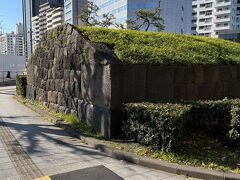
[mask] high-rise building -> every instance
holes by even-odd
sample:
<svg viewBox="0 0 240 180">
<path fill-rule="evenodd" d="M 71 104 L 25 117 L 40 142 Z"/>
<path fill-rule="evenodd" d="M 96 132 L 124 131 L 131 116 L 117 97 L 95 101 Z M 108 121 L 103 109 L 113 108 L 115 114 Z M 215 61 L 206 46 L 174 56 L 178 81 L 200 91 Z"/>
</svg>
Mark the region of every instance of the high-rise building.
<svg viewBox="0 0 240 180">
<path fill-rule="evenodd" d="M 0 54 L 11 55 L 20 56 L 24 56 L 24 39 L 23 30 L 23 26 L 20 22 L 19 24 L 16 24 L 16 32 L 8 33 L 7 33 L 0 35 Z"/>
<path fill-rule="evenodd" d="M 240 1 L 238 0 L 193 0 L 192 3 L 193 12 L 192 15 L 192 34 L 195 35 L 214 37 L 216 37 L 224 31 L 229 31 L 236 30 L 240 29 Z"/>
<path fill-rule="evenodd" d="M 32 17 L 34 13 L 33 14 L 33 9 L 34 5 L 33 5 L 35 1 L 31 0 L 22 0 L 23 14 L 23 25 L 24 37 L 24 41 L 25 51 L 26 59 L 28 59 L 32 53 Z"/>
<path fill-rule="evenodd" d="M 67 23 L 76 25 L 80 25 L 81 23 L 78 17 L 80 13 L 82 8 L 83 8 L 87 1 L 88 0 L 65 0 L 64 3 L 64 22 Z"/>
<path fill-rule="evenodd" d="M 12 33 L 6 33 L 1 35 L 0 38 L 0 45 L 1 49 L 0 50 L 0 54 L 10 55 L 14 55 L 14 39 L 15 35 L 13 31 Z"/>
<path fill-rule="evenodd" d="M 15 36 L 13 42 L 14 48 L 15 48 L 14 52 L 15 50 L 14 54 L 17 56 L 23 56 L 25 55 L 24 44 L 24 39 L 23 28 L 23 24 L 21 23 L 17 23 L 19 24 L 16 24 Z"/>
<path fill-rule="evenodd" d="M 116 23 L 126 25 L 126 21 L 130 19 L 135 19 L 135 12 L 140 9 L 148 9 L 152 10 L 157 8 L 161 8 L 161 15 L 164 21 L 165 32 L 171 32 L 183 34 L 191 34 L 191 28 L 192 6 L 192 0 L 147 0 L 149 1 L 143 0 L 111 0 L 113 1 L 105 0 L 90 0 L 100 8 L 98 15 L 99 15 L 98 20 L 101 21 L 102 15 L 108 13 L 114 15 Z M 151 30 L 156 30 L 155 28 L 151 27 Z"/>
<path fill-rule="evenodd" d="M 23 24 L 24 38 L 25 50 L 26 58 L 30 57 L 33 51 L 33 47 L 34 43 L 33 38 L 33 26 L 32 21 L 33 23 L 33 17 L 38 16 L 39 14 L 40 6 L 43 4 L 47 3 L 47 2 L 53 6 L 58 7 L 62 7 L 64 3 L 64 0 L 22 0 L 23 14 Z"/>
<path fill-rule="evenodd" d="M 32 20 L 33 38 L 33 49 L 37 48 L 36 47 L 36 46 L 43 36 L 46 31 L 51 29 L 62 24 L 63 24 L 64 19 L 62 18 L 64 17 L 63 12 L 63 4 L 59 8 L 59 4 L 52 4 L 48 2 L 41 5 L 40 6 L 39 13 L 38 15 L 33 17 Z"/>
</svg>

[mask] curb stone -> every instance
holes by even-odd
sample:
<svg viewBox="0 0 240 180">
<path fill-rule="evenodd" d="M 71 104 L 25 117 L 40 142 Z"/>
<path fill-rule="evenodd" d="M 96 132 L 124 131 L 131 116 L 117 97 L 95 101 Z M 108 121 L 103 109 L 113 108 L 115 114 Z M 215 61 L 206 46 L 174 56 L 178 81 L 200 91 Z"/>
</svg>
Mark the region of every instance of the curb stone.
<svg viewBox="0 0 240 180">
<path fill-rule="evenodd" d="M 29 103 L 26 103 L 25 106 L 36 112 L 42 116 L 49 118 L 53 124 L 63 129 L 72 136 L 73 136 L 82 140 L 87 144 L 92 147 L 102 152 L 108 156 L 120 160 L 124 160 L 131 163 L 142 166 L 171 173 L 188 176 L 195 178 L 210 180 L 240 180 L 240 175 L 232 173 L 226 172 L 222 172 L 199 167 L 195 167 L 183 165 L 181 165 L 174 163 L 169 163 L 142 157 L 137 156 L 131 153 L 119 150 L 114 150 L 105 145 L 101 143 L 97 140 L 93 138 L 84 136 L 82 131 L 77 131 L 70 127 L 70 125 L 62 120 L 58 119 L 54 116 L 49 114 L 48 112 L 37 107 Z M 20 99 L 16 99 L 21 103 L 22 103 Z"/>
</svg>

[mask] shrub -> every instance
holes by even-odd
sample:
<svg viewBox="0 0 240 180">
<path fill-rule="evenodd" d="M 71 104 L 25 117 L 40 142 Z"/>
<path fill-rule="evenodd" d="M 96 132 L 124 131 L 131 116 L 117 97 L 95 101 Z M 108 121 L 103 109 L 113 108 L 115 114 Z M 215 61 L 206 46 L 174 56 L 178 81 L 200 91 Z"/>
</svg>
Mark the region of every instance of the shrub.
<svg viewBox="0 0 240 180">
<path fill-rule="evenodd" d="M 145 145 L 149 145 L 161 147 L 162 149 L 167 151 L 172 150 L 173 146 L 177 146 L 183 136 L 184 132 L 182 127 L 186 122 L 188 114 L 191 108 L 191 105 L 173 104 L 159 104 L 141 103 L 139 104 L 129 104 L 125 105 L 124 112 L 124 118 L 126 118 L 126 121 L 124 121 L 123 130 L 127 136 L 132 137 L 138 142 Z"/>
<path fill-rule="evenodd" d="M 218 139 L 223 142 L 234 141 L 240 141 L 240 100 L 233 100 L 223 99 L 225 100 L 213 101 L 181 102 L 182 103 L 160 103 L 156 104 L 150 103 L 131 103 L 124 105 L 123 112 L 123 131 L 128 137 L 133 138 L 138 142 L 145 145 L 157 146 L 159 148 L 165 151 L 170 151 L 175 149 L 180 145 L 187 141 L 192 140 L 196 137 L 206 137 Z"/>
<path fill-rule="evenodd" d="M 238 101 L 234 101 L 231 108 L 231 125 L 230 123 L 231 130 L 229 131 L 229 135 L 232 140 L 239 140 L 240 138 L 240 105 Z"/>
<path fill-rule="evenodd" d="M 26 75 L 17 75 L 16 80 L 16 92 L 18 96 L 21 96 L 25 98 L 26 96 L 27 79 Z"/>
<path fill-rule="evenodd" d="M 196 64 L 219 64 L 240 63 L 240 44 L 224 40 L 204 37 L 200 37 L 187 35 L 180 35 L 171 33 L 157 32 L 142 32 L 130 30 L 117 30 L 104 28 L 88 27 L 79 27 L 80 31 L 89 39 L 94 42 L 104 43 L 113 48 L 115 53 L 122 62 L 126 64 Z"/>
</svg>

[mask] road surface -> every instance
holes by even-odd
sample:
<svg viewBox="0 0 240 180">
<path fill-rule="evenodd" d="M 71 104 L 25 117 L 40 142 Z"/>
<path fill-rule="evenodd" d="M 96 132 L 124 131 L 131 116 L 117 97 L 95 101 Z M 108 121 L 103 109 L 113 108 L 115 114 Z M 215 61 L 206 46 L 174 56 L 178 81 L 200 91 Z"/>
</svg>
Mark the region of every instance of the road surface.
<svg viewBox="0 0 240 180">
<path fill-rule="evenodd" d="M 131 164 L 126 162 L 113 159 L 106 156 L 97 150 L 91 148 L 84 144 L 79 140 L 68 136 L 64 131 L 45 120 L 36 113 L 26 107 L 14 99 L 15 87 L 0 87 L 0 180 L 23 180 L 34 179 L 42 177 L 46 179 L 58 180 L 62 179 L 73 180 L 96 180 L 112 180 L 116 179 L 139 180 L 156 180 L 160 179 L 169 180 L 182 180 L 187 178 L 186 177 L 168 173 Z"/>
</svg>

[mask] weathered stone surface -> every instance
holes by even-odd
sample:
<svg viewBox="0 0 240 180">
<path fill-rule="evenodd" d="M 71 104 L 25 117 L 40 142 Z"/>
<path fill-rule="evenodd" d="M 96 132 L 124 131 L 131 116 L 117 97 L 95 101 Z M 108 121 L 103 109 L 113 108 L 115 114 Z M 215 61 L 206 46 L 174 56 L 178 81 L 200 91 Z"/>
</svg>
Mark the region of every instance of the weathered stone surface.
<svg viewBox="0 0 240 180">
<path fill-rule="evenodd" d="M 94 106 L 99 107 L 102 109 L 109 109 L 111 104 L 111 91 L 110 70 L 108 66 L 101 65 L 100 62 L 103 60 L 119 62 L 112 51 L 107 46 L 103 45 L 92 44 L 85 39 L 77 29 L 70 25 L 64 25 L 51 30 L 46 33 L 41 41 L 37 50 L 33 55 L 28 65 L 28 84 L 27 97 L 30 99 L 39 101 L 46 104 L 50 108 L 57 111 L 68 114 L 78 115 L 80 120 L 91 123 L 95 129 L 100 131 L 107 136 L 110 137 L 110 127 L 105 122 L 111 122 L 110 115 L 105 115 L 111 111 L 94 111 Z M 101 112 L 105 113 L 104 117 L 109 119 L 103 119 L 93 116 L 97 116 L 101 117 Z M 104 122 L 94 122 L 96 121 L 104 121 Z M 84 79 L 82 77 L 84 73 Z M 106 130 L 103 128 L 109 128 Z"/>
<path fill-rule="evenodd" d="M 58 101 L 58 92 L 54 91 L 48 91 L 48 102 L 56 104 Z"/>
<path fill-rule="evenodd" d="M 57 103 L 61 106 L 67 107 L 67 99 L 64 94 L 63 94 L 59 92 L 58 95 L 58 102 Z"/>
<path fill-rule="evenodd" d="M 48 97 L 46 91 L 43 89 L 38 89 L 37 92 L 36 100 L 42 102 L 46 102 Z"/>
</svg>

